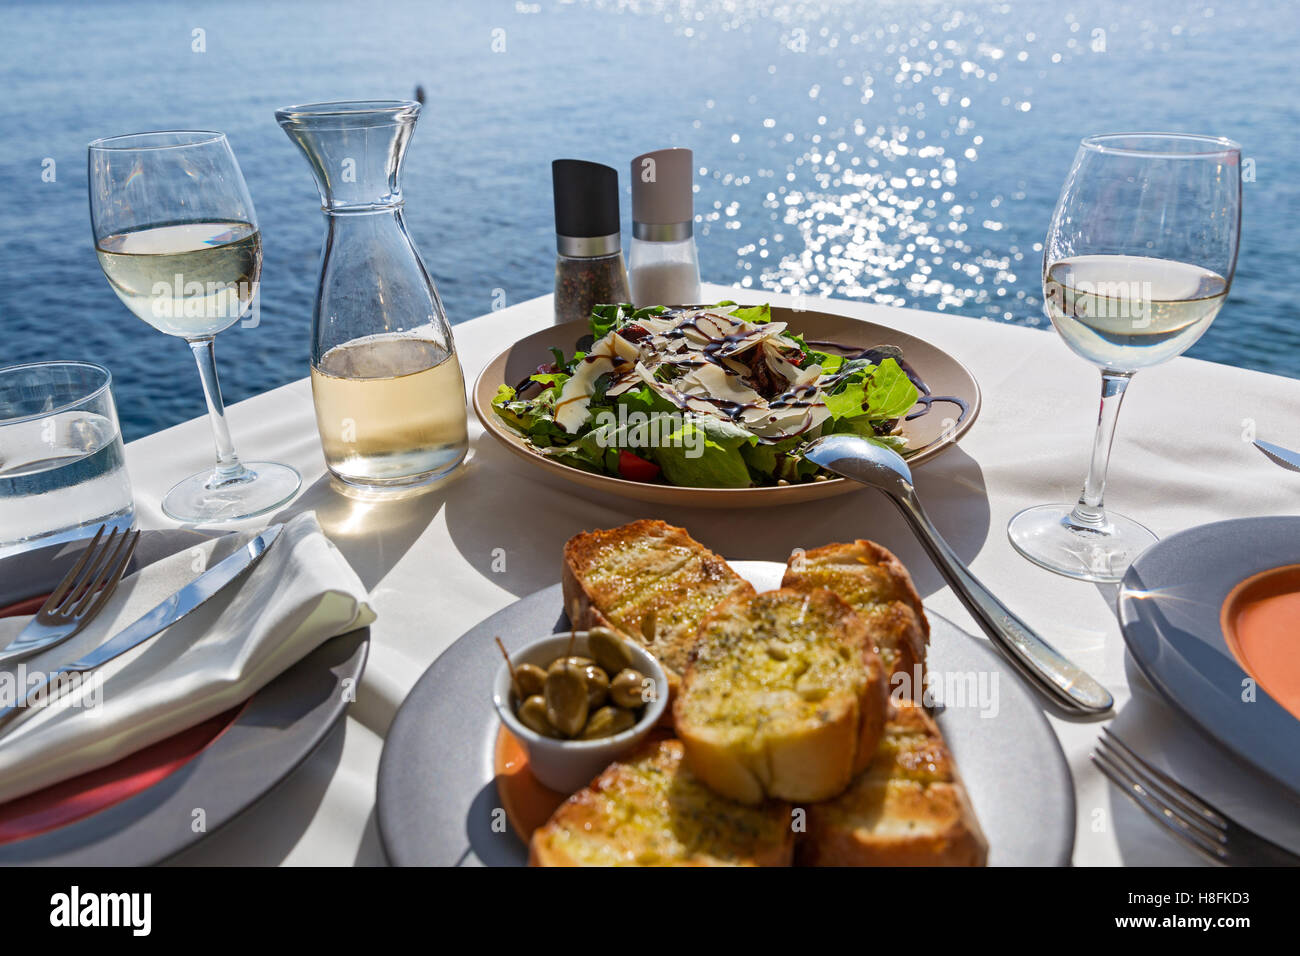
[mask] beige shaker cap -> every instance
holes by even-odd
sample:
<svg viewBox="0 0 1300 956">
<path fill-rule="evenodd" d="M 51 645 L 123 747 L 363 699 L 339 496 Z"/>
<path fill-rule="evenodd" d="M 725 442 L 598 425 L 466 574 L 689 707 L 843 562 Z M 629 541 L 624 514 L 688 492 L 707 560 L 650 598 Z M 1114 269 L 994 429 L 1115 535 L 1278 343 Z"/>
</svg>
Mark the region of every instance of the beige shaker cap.
<svg viewBox="0 0 1300 956">
<path fill-rule="evenodd" d="M 693 206 L 693 152 L 686 148 L 669 148 L 643 153 L 631 162 L 632 216 L 634 222 L 652 225 L 668 225 L 692 222 L 694 217 Z"/>
</svg>

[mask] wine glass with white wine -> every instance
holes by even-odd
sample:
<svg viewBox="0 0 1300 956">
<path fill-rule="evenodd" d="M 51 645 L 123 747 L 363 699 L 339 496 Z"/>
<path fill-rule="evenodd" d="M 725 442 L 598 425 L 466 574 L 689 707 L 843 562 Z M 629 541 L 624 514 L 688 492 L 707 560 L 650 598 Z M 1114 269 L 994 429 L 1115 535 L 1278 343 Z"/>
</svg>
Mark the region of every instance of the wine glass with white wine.
<svg viewBox="0 0 1300 956">
<path fill-rule="evenodd" d="M 1134 520 L 1106 510 L 1103 501 L 1109 456 L 1121 400 L 1136 371 L 1167 361 L 1189 349 L 1210 326 L 1228 294 L 1237 261 L 1241 198 L 1240 147 L 1228 139 L 1186 134 L 1136 133 L 1093 136 L 1082 141 L 1054 212 L 1044 248 L 1043 279 L 1046 314 L 1071 350 L 1101 368 L 1102 398 L 1088 476 L 1078 503 L 1035 506 L 1017 514 L 1008 525 L 1009 539 L 1024 556 L 1047 569 L 1075 578 L 1103 582 L 1119 581 L 1135 556 L 1157 539 L 1153 533 Z"/>
<path fill-rule="evenodd" d="M 187 340 L 197 362 L 214 434 L 217 460 L 213 472 L 194 475 L 175 485 L 163 498 L 162 508 L 169 517 L 187 523 L 226 521 L 262 514 L 290 500 L 302 483 L 297 471 L 286 465 L 265 461 L 242 463 L 236 454 L 227 425 L 215 364 L 214 337 L 246 314 L 256 292 L 261 270 L 261 237 L 245 181 L 224 133 L 203 131 L 166 131 L 125 135 L 96 140 L 89 145 L 88 172 L 92 229 L 100 265 L 114 292 L 135 315 L 158 330 Z"/>
</svg>

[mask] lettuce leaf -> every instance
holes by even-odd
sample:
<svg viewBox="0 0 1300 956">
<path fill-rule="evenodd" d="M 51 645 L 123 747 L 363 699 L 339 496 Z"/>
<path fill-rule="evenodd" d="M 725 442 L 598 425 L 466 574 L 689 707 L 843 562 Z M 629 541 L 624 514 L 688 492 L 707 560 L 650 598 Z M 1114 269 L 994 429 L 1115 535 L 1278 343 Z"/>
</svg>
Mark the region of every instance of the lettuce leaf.
<svg viewBox="0 0 1300 956">
<path fill-rule="evenodd" d="M 729 315 L 742 321 L 756 324 L 764 324 L 771 321 L 771 312 L 769 303 L 760 306 L 746 307 L 733 309 Z"/>
<path fill-rule="evenodd" d="M 914 406 L 919 396 L 918 390 L 895 360 L 890 357 L 879 365 L 850 374 L 824 399 L 834 421 L 864 419 L 864 424 L 892 420 L 902 417 Z M 856 427 L 850 430 L 866 432 Z M 843 427 L 834 431 L 845 431 Z"/>
<path fill-rule="evenodd" d="M 689 416 L 661 442 L 661 446 L 652 450 L 652 456 L 662 470 L 665 480 L 674 485 L 690 487 L 744 488 L 754 484 L 740 448 L 756 442 L 756 438 L 744 429 L 715 419 Z"/>
<path fill-rule="evenodd" d="M 879 364 L 870 377 L 870 384 L 866 393 L 868 412 L 874 420 L 886 420 L 902 418 L 916 403 L 920 393 L 906 373 L 892 357 Z"/>
</svg>

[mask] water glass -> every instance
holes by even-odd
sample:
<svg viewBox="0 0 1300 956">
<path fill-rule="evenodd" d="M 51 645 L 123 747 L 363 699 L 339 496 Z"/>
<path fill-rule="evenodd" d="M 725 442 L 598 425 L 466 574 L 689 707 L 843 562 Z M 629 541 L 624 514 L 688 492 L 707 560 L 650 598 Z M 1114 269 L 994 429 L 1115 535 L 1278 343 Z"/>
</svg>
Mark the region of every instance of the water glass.
<svg viewBox="0 0 1300 956">
<path fill-rule="evenodd" d="M 35 363 L 0 368 L 0 556 L 91 535 L 103 523 L 129 529 L 134 524 L 134 502 L 124 462 L 123 444 L 108 370 L 94 363 L 72 361 Z"/>
</svg>

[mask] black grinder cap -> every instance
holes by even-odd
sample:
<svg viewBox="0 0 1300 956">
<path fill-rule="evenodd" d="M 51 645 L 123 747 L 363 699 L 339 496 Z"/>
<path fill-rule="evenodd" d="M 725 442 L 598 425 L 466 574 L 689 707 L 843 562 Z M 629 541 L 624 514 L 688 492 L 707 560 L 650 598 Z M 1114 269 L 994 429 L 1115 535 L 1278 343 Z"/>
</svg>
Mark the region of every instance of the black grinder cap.
<svg viewBox="0 0 1300 956">
<path fill-rule="evenodd" d="M 617 170 L 598 163 L 573 159 L 557 159 L 552 162 L 553 189 L 556 233 L 560 237 L 591 238 L 618 235 L 621 231 Z"/>
</svg>

